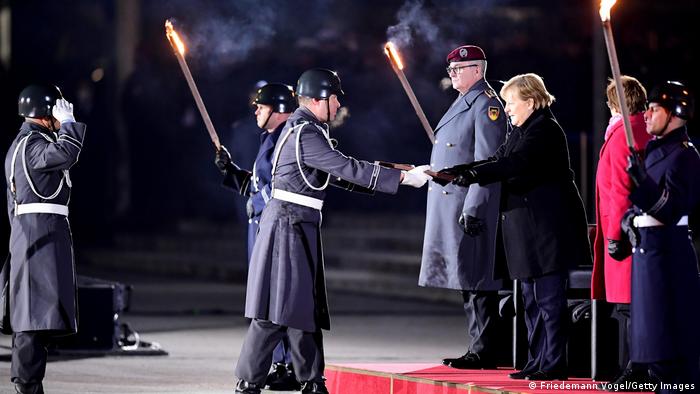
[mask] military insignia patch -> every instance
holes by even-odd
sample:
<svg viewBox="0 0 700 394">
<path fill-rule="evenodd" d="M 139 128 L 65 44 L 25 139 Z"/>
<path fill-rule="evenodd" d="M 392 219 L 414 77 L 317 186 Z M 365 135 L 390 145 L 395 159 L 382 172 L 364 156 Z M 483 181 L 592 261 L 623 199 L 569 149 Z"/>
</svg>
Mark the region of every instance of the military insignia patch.
<svg viewBox="0 0 700 394">
<path fill-rule="evenodd" d="M 467 57 L 468 53 L 467 49 L 465 48 L 461 48 L 459 52 L 460 57 L 465 58 Z"/>
<path fill-rule="evenodd" d="M 498 118 L 500 114 L 500 110 L 498 107 L 490 106 L 488 108 L 488 114 L 489 118 L 493 121 L 496 121 Z"/>
</svg>

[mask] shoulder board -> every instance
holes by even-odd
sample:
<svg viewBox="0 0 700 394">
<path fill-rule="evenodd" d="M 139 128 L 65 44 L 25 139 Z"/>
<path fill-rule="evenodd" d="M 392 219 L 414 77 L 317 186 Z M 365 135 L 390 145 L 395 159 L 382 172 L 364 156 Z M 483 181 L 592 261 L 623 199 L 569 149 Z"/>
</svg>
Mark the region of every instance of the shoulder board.
<svg viewBox="0 0 700 394">
<path fill-rule="evenodd" d="M 485 93 L 487 97 L 492 98 L 497 97 L 497 96 L 496 92 L 492 89 L 488 89 L 484 90 L 484 94 Z"/>
</svg>

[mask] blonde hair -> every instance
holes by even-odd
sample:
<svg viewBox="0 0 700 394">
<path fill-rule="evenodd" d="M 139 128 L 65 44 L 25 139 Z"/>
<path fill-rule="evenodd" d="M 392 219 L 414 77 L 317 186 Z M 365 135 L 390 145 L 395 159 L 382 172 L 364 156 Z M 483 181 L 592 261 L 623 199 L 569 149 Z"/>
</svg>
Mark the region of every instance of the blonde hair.
<svg viewBox="0 0 700 394">
<path fill-rule="evenodd" d="M 555 97 L 547 91 L 542 78 L 536 74 L 532 73 L 527 73 L 514 76 L 504 84 L 500 91 L 500 95 L 504 96 L 507 91 L 513 90 L 524 100 L 533 99 L 534 105 L 534 109 L 538 109 L 549 106 L 555 101 Z"/>
<path fill-rule="evenodd" d="M 633 77 L 623 75 L 621 78 L 625 100 L 629 110 L 630 114 L 633 114 L 645 111 L 646 107 L 646 99 L 647 95 L 646 90 L 642 84 L 637 79 Z M 606 90 L 606 94 L 609 107 L 619 113 L 621 112 L 620 104 L 618 100 L 616 85 L 614 79 L 610 79 Z"/>
</svg>

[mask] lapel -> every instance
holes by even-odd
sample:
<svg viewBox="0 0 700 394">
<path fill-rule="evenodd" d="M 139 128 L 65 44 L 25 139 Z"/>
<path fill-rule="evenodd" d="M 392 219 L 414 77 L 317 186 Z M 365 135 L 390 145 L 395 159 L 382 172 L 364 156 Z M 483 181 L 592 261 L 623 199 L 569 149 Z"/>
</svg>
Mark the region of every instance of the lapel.
<svg viewBox="0 0 700 394">
<path fill-rule="evenodd" d="M 488 86 L 485 80 L 482 79 L 474 84 L 467 93 L 463 95 L 459 95 L 448 110 L 443 116 L 435 129 L 435 133 L 446 124 L 459 114 L 470 109 L 476 99 Z"/>
</svg>

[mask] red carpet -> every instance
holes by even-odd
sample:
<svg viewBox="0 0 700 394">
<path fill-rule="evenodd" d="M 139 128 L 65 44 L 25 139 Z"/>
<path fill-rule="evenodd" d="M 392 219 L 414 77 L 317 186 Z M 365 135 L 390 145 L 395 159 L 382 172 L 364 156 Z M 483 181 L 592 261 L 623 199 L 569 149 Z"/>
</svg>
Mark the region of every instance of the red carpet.
<svg viewBox="0 0 700 394">
<path fill-rule="evenodd" d="M 509 379 L 508 374 L 514 371 L 509 369 L 487 370 L 459 370 L 440 365 L 430 364 L 358 364 L 351 363 L 330 365 L 326 367 L 327 386 L 331 394 L 445 394 L 486 393 L 490 394 L 505 393 L 557 393 L 574 392 L 580 394 L 601 394 L 590 379 L 572 378 L 568 381 L 536 382 Z M 529 384 L 534 384 L 534 388 L 530 388 Z"/>
</svg>

